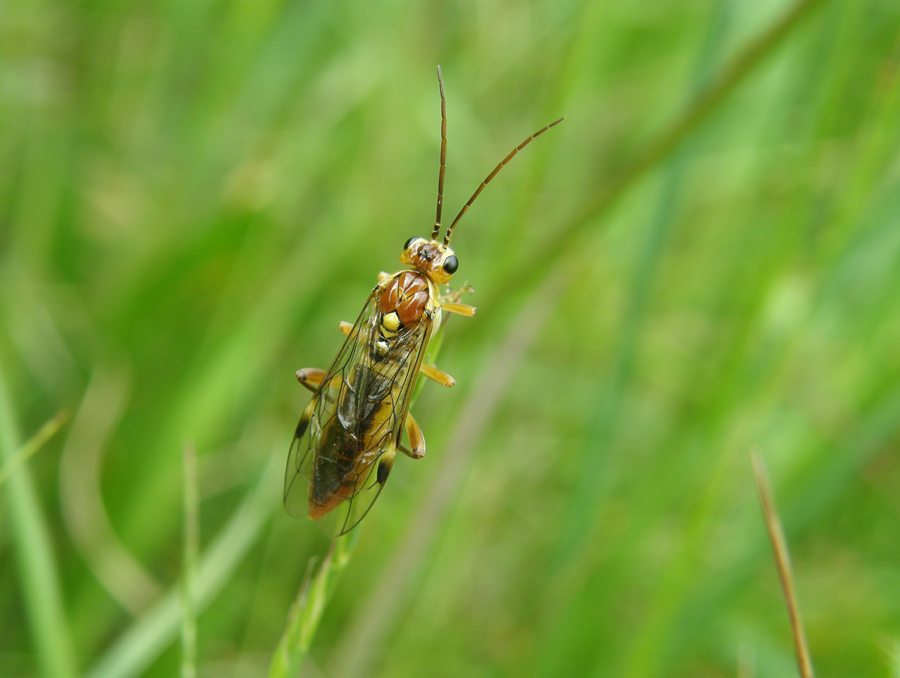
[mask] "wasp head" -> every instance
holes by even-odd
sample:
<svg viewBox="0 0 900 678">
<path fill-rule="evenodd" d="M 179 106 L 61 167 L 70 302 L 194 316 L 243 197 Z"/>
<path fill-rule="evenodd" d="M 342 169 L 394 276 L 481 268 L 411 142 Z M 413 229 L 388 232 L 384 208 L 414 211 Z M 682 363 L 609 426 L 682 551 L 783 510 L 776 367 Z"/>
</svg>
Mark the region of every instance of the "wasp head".
<svg viewBox="0 0 900 678">
<path fill-rule="evenodd" d="M 448 245 L 440 243 L 435 240 L 429 240 L 419 237 L 413 237 L 406 242 L 399 260 L 404 264 L 410 265 L 427 276 L 438 285 L 447 283 L 458 268 L 458 261 L 453 251 Z"/>
</svg>

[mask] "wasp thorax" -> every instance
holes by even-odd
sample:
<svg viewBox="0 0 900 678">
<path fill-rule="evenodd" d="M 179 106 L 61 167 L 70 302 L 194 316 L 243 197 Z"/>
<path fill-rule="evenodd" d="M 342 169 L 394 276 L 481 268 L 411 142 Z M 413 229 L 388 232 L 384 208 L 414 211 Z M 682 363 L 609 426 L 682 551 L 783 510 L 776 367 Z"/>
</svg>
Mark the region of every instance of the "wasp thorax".
<svg viewBox="0 0 900 678">
<path fill-rule="evenodd" d="M 453 251 L 450 247 L 434 240 L 428 240 L 418 237 L 408 239 L 400 256 L 401 262 L 414 267 L 426 275 L 434 282 L 438 284 L 447 283 L 458 268 L 458 260 Z"/>
<path fill-rule="evenodd" d="M 390 281 L 381 294 L 380 300 L 381 314 L 381 332 L 386 337 L 392 337 L 399 333 L 403 328 L 411 327 L 419 322 L 426 308 L 429 297 L 428 281 L 423 274 L 415 271 L 404 271 Z"/>
</svg>

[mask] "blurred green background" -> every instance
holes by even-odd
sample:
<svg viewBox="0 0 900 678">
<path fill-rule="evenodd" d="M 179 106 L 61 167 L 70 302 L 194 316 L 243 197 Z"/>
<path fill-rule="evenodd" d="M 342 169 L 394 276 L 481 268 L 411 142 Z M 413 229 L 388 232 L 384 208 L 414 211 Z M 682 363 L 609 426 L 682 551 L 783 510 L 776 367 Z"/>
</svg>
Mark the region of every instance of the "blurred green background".
<svg viewBox="0 0 900 678">
<path fill-rule="evenodd" d="M 791 636 L 747 457 L 757 447 L 767 460 L 789 540 L 814 663 L 825 676 L 900 676 L 900 6 L 894 0 L 594 2 L 559 0 L 440 3 L 213 0 L 148 2 L 11 0 L 0 7 L 0 440 L 6 462 L 58 411 L 69 421 L 0 487 L 0 676 L 175 676 L 180 665 L 178 583 L 183 568 L 182 449 L 191 445 L 199 456 L 198 675 L 263 676 L 311 557 L 324 555 L 329 543 L 310 522 L 288 519 L 280 505 L 283 466 L 294 427 L 310 396 L 293 379 L 298 367 L 327 367 L 342 341 L 336 323 L 355 318 L 380 270 L 396 270 L 402 243 L 432 227 L 440 139 L 436 63 L 442 64 L 448 99 L 449 141 L 445 217 L 452 217 L 495 163 L 531 132 L 564 113 L 568 119 L 525 150 L 482 195 L 455 232 L 459 282 L 471 282 L 479 315 L 448 322 L 438 364 L 459 381 L 452 391 L 427 383 L 414 409 L 430 446 L 423 462 L 400 458 L 329 603 L 304 670 L 306 676 L 536 676 L 695 677 L 796 675 Z"/>
</svg>

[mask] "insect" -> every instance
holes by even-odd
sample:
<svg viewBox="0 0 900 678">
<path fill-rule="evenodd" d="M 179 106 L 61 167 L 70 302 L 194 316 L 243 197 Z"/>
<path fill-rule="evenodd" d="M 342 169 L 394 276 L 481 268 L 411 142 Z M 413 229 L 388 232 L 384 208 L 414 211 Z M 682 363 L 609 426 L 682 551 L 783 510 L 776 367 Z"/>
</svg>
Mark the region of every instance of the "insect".
<svg viewBox="0 0 900 678">
<path fill-rule="evenodd" d="M 313 367 L 297 371 L 298 382 L 315 393 L 298 422 L 289 452 L 284 485 L 285 510 L 294 518 L 309 514 L 330 537 L 345 534 L 359 523 L 378 497 L 390 473 L 398 450 L 415 460 L 425 457 L 425 441 L 421 429 L 408 409 L 419 373 L 449 388 L 456 381 L 444 372 L 422 361 L 427 345 L 441 325 L 443 312 L 472 317 L 476 308 L 459 302 L 459 292 L 449 292 L 449 282 L 459 265 L 450 245 L 453 229 L 488 183 L 523 147 L 565 118 L 558 119 L 531 135 L 508 154 L 479 186 L 446 231 L 442 242 L 437 241 L 440 234 L 447 141 L 446 101 L 440 66 L 437 71 L 441 99 L 441 145 L 436 217 L 430 239 L 411 237 L 404 245 L 399 260 L 410 268 L 392 274 L 382 273 L 354 325 L 341 322 L 340 328 L 348 337 L 327 372 Z M 409 441 L 409 449 L 400 443 L 405 428 Z M 446 285 L 448 292 L 442 295 L 440 289 Z"/>
</svg>

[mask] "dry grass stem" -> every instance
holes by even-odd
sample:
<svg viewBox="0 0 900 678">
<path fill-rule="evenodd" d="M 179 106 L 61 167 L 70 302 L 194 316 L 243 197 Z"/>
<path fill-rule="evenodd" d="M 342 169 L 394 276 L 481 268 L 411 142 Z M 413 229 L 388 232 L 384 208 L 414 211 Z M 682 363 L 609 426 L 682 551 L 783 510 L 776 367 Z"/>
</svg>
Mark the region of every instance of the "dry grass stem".
<svg viewBox="0 0 900 678">
<path fill-rule="evenodd" d="M 758 452 L 754 451 L 751 455 L 754 473 L 767 529 L 773 548 L 777 567 L 790 619 L 799 669 L 801 678 L 814 678 L 814 673 L 808 650 L 793 583 L 788 549 L 782 526 L 775 507 L 764 462 Z"/>
</svg>

